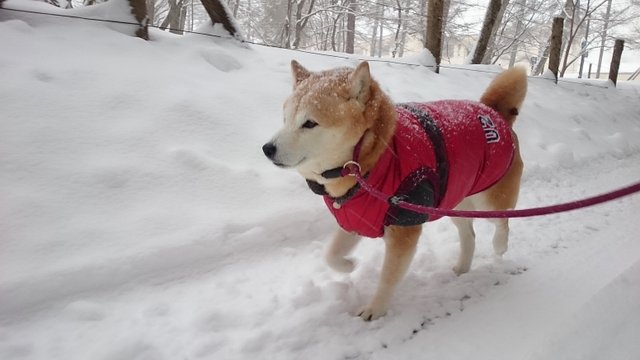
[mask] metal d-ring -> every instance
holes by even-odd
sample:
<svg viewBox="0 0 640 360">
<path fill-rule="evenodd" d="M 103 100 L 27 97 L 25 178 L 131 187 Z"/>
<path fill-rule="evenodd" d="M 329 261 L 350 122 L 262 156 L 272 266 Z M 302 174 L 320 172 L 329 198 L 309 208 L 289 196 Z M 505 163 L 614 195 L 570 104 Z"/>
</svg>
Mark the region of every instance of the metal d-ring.
<svg viewBox="0 0 640 360">
<path fill-rule="evenodd" d="M 351 160 L 349 161 L 347 161 L 343 166 L 343 168 L 350 170 L 348 168 L 349 165 L 355 165 L 357 168 L 357 172 L 360 173 L 361 173 L 361 167 L 359 163 L 355 161 Z M 356 176 L 356 173 L 351 171 L 350 171 L 348 175 L 351 176 Z"/>
</svg>

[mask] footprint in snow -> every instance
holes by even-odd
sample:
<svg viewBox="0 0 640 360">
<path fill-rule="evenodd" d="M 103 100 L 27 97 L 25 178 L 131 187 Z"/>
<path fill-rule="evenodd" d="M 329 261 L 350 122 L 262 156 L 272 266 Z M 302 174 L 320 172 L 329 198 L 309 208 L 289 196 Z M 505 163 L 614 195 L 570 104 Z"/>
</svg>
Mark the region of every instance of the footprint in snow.
<svg viewBox="0 0 640 360">
<path fill-rule="evenodd" d="M 210 50 L 208 51 L 203 51 L 201 54 L 204 60 L 213 66 L 217 69 L 223 72 L 229 72 L 235 70 L 241 69 L 242 65 L 234 58 L 230 56 L 220 52 L 215 52 Z"/>
</svg>

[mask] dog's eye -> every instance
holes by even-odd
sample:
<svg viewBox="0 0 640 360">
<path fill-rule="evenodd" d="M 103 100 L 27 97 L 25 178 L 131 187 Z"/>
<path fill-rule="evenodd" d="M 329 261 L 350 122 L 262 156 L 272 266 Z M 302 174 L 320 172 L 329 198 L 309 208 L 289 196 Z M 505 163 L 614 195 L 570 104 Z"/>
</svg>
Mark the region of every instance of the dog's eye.
<svg viewBox="0 0 640 360">
<path fill-rule="evenodd" d="M 311 129 L 317 126 L 319 124 L 311 120 L 306 120 L 304 124 L 303 123 L 302 128 Z"/>
</svg>

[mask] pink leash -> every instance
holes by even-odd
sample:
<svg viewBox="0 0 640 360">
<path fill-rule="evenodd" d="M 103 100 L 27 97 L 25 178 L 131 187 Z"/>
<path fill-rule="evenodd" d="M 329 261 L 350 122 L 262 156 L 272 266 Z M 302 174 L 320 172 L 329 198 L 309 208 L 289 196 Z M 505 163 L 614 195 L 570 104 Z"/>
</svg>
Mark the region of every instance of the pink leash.
<svg viewBox="0 0 640 360">
<path fill-rule="evenodd" d="M 414 212 L 436 216 L 441 216 L 465 218 L 517 218 L 539 216 L 564 212 L 583 208 L 614 200 L 640 191 L 640 182 L 625 187 L 614 191 L 580 200 L 554 205 L 527 209 L 496 211 L 473 211 L 451 210 L 442 209 L 417 205 L 400 200 L 393 199 L 392 197 L 379 191 L 368 184 L 362 176 L 360 166 L 357 161 L 349 161 L 344 165 L 342 175 L 345 176 L 355 176 L 361 187 L 378 199 L 391 204 Z M 354 159 L 358 160 L 361 145 L 360 141 L 354 150 Z"/>
</svg>

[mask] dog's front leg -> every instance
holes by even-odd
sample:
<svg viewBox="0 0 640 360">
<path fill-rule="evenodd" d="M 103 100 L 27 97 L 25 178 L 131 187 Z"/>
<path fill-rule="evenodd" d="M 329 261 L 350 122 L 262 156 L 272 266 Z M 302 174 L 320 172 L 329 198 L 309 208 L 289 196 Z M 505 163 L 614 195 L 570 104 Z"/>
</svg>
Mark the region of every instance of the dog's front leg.
<svg viewBox="0 0 640 360">
<path fill-rule="evenodd" d="M 360 236 L 354 233 L 347 232 L 340 228 L 338 229 L 326 252 L 325 257 L 329 266 L 336 271 L 346 273 L 352 272 L 355 266 L 354 261 L 346 258 L 359 242 Z"/>
<path fill-rule="evenodd" d="M 415 253 L 416 245 L 422 229 L 422 225 L 404 227 L 398 226 L 390 226 L 385 229 L 385 243 L 386 249 L 384 261 L 377 290 L 372 300 L 359 314 L 365 321 L 373 320 L 385 314 L 390 300 L 397 285 L 403 278 L 408 268 Z"/>
</svg>

